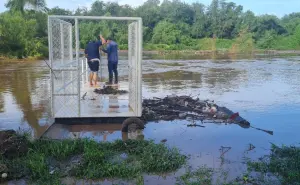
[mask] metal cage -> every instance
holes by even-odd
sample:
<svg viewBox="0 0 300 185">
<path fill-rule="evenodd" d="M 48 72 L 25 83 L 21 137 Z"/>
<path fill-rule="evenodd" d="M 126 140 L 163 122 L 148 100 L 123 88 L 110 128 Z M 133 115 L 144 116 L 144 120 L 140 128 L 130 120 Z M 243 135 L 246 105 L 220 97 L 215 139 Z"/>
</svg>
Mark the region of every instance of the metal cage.
<svg viewBox="0 0 300 185">
<path fill-rule="evenodd" d="M 142 65 L 142 19 L 133 17 L 106 17 L 84 16 L 48 16 L 49 55 L 51 80 L 51 110 L 53 118 L 74 118 L 95 117 L 99 118 L 104 117 L 140 117 L 142 113 L 142 91 L 141 87 L 142 79 L 141 69 Z M 83 97 L 87 92 L 92 93 L 92 91 L 86 90 L 87 74 L 88 69 L 86 61 L 80 50 L 79 20 L 100 20 L 128 21 L 128 90 L 129 92 L 127 100 L 122 100 L 123 104 L 128 105 L 129 109 L 123 111 L 109 112 L 103 112 L 102 110 L 95 108 L 104 104 L 105 95 L 98 97 L 99 101 L 91 103 L 83 100 Z M 103 60 L 101 59 L 101 63 L 103 64 Z M 118 100 L 118 96 L 114 99 Z"/>
</svg>

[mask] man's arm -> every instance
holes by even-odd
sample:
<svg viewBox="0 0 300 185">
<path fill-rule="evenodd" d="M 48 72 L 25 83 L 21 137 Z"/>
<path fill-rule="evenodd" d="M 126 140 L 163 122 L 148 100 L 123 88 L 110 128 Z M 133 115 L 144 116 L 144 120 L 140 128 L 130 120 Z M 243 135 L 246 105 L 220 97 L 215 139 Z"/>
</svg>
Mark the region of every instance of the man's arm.
<svg viewBox="0 0 300 185">
<path fill-rule="evenodd" d="M 106 53 L 110 53 L 111 52 L 111 48 L 109 44 L 108 44 L 106 49 L 102 48 L 102 51 Z"/>
<path fill-rule="evenodd" d="M 105 38 L 101 35 L 99 35 L 99 36 L 101 40 L 102 44 L 105 44 L 106 42 Z"/>
</svg>

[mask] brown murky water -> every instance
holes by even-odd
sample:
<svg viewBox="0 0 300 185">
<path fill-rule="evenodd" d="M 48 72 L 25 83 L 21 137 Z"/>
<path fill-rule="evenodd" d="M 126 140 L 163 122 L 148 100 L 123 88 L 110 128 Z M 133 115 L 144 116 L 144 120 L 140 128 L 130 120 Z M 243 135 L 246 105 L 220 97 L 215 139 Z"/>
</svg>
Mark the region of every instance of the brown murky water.
<svg viewBox="0 0 300 185">
<path fill-rule="evenodd" d="M 225 106 L 236 112 L 249 121 L 253 126 L 274 131 L 274 135 L 269 135 L 258 130 L 241 128 L 237 125 L 212 124 L 206 123 L 204 128 L 188 128 L 189 121 L 181 121 L 150 123 L 142 134 L 145 139 L 154 139 L 157 143 L 166 138 L 168 146 L 176 146 L 185 154 L 190 155 L 189 164 L 195 168 L 204 164 L 210 167 L 217 168 L 221 167 L 230 171 L 230 178 L 245 170 L 244 158 L 257 158 L 269 153 L 270 142 L 281 145 L 299 144 L 300 140 L 299 132 L 300 128 L 300 58 L 296 57 L 253 60 L 184 60 L 169 61 L 163 60 L 144 60 L 143 67 L 143 97 L 147 98 L 154 97 L 163 97 L 170 94 L 185 95 L 197 95 L 203 99 L 214 99 L 217 104 Z M 29 130 L 33 135 L 38 136 L 44 133 L 49 127 L 48 122 L 49 115 L 48 102 L 49 78 L 47 66 L 42 61 L 23 63 L 14 63 L 0 62 L 0 129 Z M 108 141 L 133 137 L 121 133 L 119 125 L 84 125 L 80 126 L 54 125 L 47 131 L 46 136 L 57 139 L 68 138 L 88 137 L 100 141 Z M 145 184 L 174 184 L 176 180 L 173 174 L 167 174 L 164 178 L 156 176 L 145 176 Z M 233 148 L 220 159 L 220 150 L 222 146 Z M 247 151 L 250 143 L 257 147 L 253 151 Z M 180 169 L 175 175 L 181 174 L 184 170 Z M 83 184 L 83 180 L 76 183 Z M 109 180 L 106 184 L 112 184 Z"/>
</svg>

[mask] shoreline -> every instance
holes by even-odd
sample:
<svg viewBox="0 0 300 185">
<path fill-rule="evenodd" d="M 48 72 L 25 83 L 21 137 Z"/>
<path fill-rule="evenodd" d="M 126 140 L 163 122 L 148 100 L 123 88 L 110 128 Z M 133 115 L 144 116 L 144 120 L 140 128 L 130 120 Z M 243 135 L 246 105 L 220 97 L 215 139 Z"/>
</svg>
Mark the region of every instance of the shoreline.
<svg viewBox="0 0 300 185">
<path fill-rule="evenodd" d="M 230 52 L 230 50 L 188 50 L 144 50 L 143 53 L 146 54 L 174 54 L 178 53 L 183 54 L 193 54 L 197 55 L 210 54 L 221 54 L 238 55 L 257 54 L 271 54 L 275 55 L 286 54 L 300 54 L 300 50 L 254 50 L 251 52 Z M 124 53 L 128 52 L 128 50 L 120 50 L 120 52 Z"/>
<path fill-rule="evenodd" d="M 154 55 L 158 56 L 175 55 L 185 55 L 183 54 L 194 56 L 225 56 L 272 56 L 291 55 L 300 55 L 300 50 L 254 50 L 250 52 L 232 52 L 229 50 L 176 50 L 143 50 L 143 55 Z M 0 62 L 28 62 L 40 60 L 48 60 L 48 58 L 38 57 L 30 57 L 21 59 L 15 58 L 11 58 L 3 56 L 0 56 Z M 119 50 L 120 54 L 124 54 L 128 53 L 128 50 Z"/>
<path fill-rule="evenodd" d="M 31 62 L 39 60 L 48 60 L 47 58 L 39 57 L 31 57 L 20 59 L 16 58 L 12 58 L 1 56 L 0 57 L 0 62 Z"/>
</svg>

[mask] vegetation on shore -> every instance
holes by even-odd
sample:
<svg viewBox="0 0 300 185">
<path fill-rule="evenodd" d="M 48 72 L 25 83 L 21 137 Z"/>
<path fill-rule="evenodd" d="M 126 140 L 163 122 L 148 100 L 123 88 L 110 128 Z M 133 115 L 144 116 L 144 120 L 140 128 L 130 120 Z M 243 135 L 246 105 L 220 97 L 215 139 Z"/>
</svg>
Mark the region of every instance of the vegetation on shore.
<svg viewBox="0 0 300 185">
<path fill-rule="evenodd" d="M 29 0 L 7 0 L 6 6 L 9 10 L 0 14 L 0 56 L 23 58 L 28 56 L 43 57 L 47 57 L 48 53 L 47 24 L 47 15 L 54 15 L 124 16 L 135 16 L 142 17 L 143 21 L 143 30 L 144 50 L 225 50 L 237 53 L 245 52 L 256 49 L 296 50 L 300 48 L 300 13 L 292 13 L 281 18 L 271 15 L 265 15 L 257 16 L 251 11 L 244 11 L 243 7 L 231 2 L 227 2 L 223 0 L 213 0 L 209 7 L 199 3 L 188 4 L 180 1 L 163 0 L 162 4 L 159 0 L 149 0 L 139 7 L 134 8 L 128 5 L 120 5 L 115 2 L 105 2 L 97 0 L 92 5 L 90 10 L 84 7 L 80 7 L 74 11 L 62 9 L 58 7 L 48 9 L 44 0 L 39 0 L 35 1 Z M 82 21 L 80 24 L 80 39 L 81 48 L 84 48 L 86 43 L 90 40 L 95 38 L 100 32 L 106 37 L 111 35 L 119 44 L 121 50 L 127 49 L 127 21 L 103 21 L 99 22 L 91 21 Z"/>
<path fill-rule="evenodd" d="M 104 179 L 120 179 L 133 181 L 137 184 L 143 184 L 143 176 L 146 174 L 156 174 L 158 175 L 176 171 L 186 165 L 185 173 L 177 177 L 177 185 L 189 185 L 204 184 L 208 185 L 217 184 L 229 185 L 252 184 L 278 184 L 299 185 L 300 179 L 300 146 L 285 146 L 279 147 L 272 144 L 270 155 L 262 157 L 254 161 L 247 160 L 247 171 L 243 172 L 235 179 L 228 179 L 228 171 L 221 169 L 214 169 L 204 166 L 196 169 L 192 169 L 187 162 L 187 157 L 183 155 L 175 148 L 169 148 L 164 144 L 157 144 L 152 141 L 142 140 L 127 140 L 125 141 L 117 140 L 113 142 L 97 142 L 93 140 L 84 139 L 72 140 L 51 140 L 47 139 L 31 140 L 28 137 L 18 134 L 14 131 L 0 131 L 0 182 L 9 180 L 20 179 L 24 179 L 37 184 L 61 184 L 61 179 L 65 177 L 71 177 L 79 179 L 99 180 Z"/>
<path fill-rule="evenodd" d="M 162 144 L 156 144 L 152 141 L 142 140 L 127 140 L 125 141 L 117 140 L 113 142 L 98 142 L 91 140 L 84 139 L 74 140 L 50 140 L 46 139 L 32 140 L 25 136 L 17 134 L 13 131 L 0 131 L 0 176 L 1 174 L 0 182 L 4 180 L 24 179 L 37 184 L 61 184 L 61 179 L 65 177 L 72 177 L 80 179 L 100 180 L 103 179 L 117 179 L 132 180 L 137 184 L 143 184 L 143 175 L 148 174 L 158 174 L 172 172 L 177 170 L 186 164 L 186 168 L 185 173 L 177 177 L 177 185 L 184 185 L 204 184 L 208 185 L 217 184 L 229 185 L 252 184 L 281 184 L 298 185 L 300 181 L 300 147 L 292 146 L 284 146 L 280 147 L 272 145 L 270 155 L 260 158 L 259 161 L 248 161 L 247 165 L 248 169 L 245 173 L 241 172 L 240 176 L 233 180 L 228 180 L 228 172 L 221 169 L 212 169 L 205 166 L 196 169 L 192 169 L 186 162 L 187 157 L 183 155 L 175 148 L 169 148 Z"/>
<path fill-rule="evenodd" d="M 253 170 L 257 172 L 259 172 L 265 176 L 267 175 L 265 174 L 271 173 L 279 179 L 280 183 L 281 184 L 286 185 L 284 184 L 291 185 L 299 185 L 300 183 L 300 147 L 292 146 L 284 146 L 280 147 L 273 144 L 271 148 L 271 152 L 270 156 L 266 156 L 260 159 L 260 161 L 256 162 L 249 162 L 248 165 L 249 166 L 249 170 Z"/>
<path fill-rule="evenodd" d="M 81 179 L 92 179 L 97 180 L 106 178 L 139 179 L 143 174 L 162 173 L 175 171 L 185 163 L 186 159 L 184 155 L 180 154 L 178 150 L 174 148 L 168 148 L 163 144 L 156 144 L 152 141 L 140 140 L 133 140 L 96 143 L 96 141 L 84 139 L 82 140 L 64 140 L 60 141 L 52 140 L 39 140 L 29 141 L 26 137 L 15 135 L 13 131 L 12 133 L 2 131 L 1 136 L 4 140 L 0 142 L 0 148 L 2 152 L 0 158 L 0 173 L 8 173 L 6 180 L 8 180 L 24 178 L 38 184 L 60 184 L 60 179 L 64 177 L 73 177 Z"/>
</svg>

